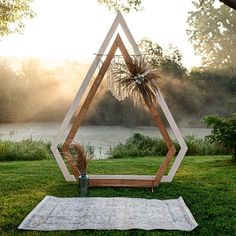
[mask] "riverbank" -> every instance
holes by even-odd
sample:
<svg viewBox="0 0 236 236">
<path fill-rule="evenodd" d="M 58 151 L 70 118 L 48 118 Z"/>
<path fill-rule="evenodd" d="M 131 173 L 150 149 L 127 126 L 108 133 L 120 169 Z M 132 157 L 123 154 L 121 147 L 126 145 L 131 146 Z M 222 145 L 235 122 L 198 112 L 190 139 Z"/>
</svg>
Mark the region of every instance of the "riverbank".
<svg viewBox="0 0 236 236">
<path fill-rule="evenodd" d="M 100 158 L 107 157 L 107 153 L 111 148 L 120 143 L 124 143 L 126 139 L 127 139 L 135 133 L 140 133 L 146 135 L 150 137 L 160 138 L 161 136 L 159 130 L 155 127 L 132 127 L 132 128 L 120 126 L 81 126 L 75 138 L 77 142 L 87 145 L 93 146 L 95 151 L 95 155 Z M 53 122 L 44 122 L 40 123 L 32 123 L 0 124 L 0 140 L 7 140 L 18 141 L 31 138 L 34 140 L 52 141 L 59 129 L 61 123 Z M 210 133 L 211 129 L 196 127 L 182 127 L 180 129 L 184 137 L 185 136 L 192 135 L 197 138 L 203 138 Z M 172 131 L 168 129 L 171 137 L 174 138 Z"/>
</svg>

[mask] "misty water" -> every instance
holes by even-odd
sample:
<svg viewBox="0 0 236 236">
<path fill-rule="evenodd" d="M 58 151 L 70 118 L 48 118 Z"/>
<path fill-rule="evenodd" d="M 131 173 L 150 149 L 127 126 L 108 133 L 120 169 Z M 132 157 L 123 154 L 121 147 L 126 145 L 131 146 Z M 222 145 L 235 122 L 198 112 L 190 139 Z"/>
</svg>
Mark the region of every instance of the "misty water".
<svg viewBox="0 0 236 236">
<path fill-rule="evenodd" d="M 81 126 L 76 136 L 76 141 L 84 144 L 93 146 L 95 151 L 95 156 L 98 158 L 106 157 L 109 150 L 117 144 L 124 143 L 127 138 L 134 134 L 138 132 L 151 137 L 161 137 L 159 130 L 155 127 L 132 127 L 132 128 L 117 126 Z M 14 141 L 18 141 L 24 139 L 31 138 L 37 140 L 52 141 L 59 129 L 61 123 L 51 122 L 47 122 L 43 123 L 30 123 L 8 124 L 0 124 L 0 139 L 8 139 Z M 204 128 L 180 128 L 183 136 L 192 135 L 199 138 L 203 138 L 210 133 L 210 129 Z M 168 129 L 169 134 L 173 138 L 175 138 L 172 131 Z"/>
</svg>

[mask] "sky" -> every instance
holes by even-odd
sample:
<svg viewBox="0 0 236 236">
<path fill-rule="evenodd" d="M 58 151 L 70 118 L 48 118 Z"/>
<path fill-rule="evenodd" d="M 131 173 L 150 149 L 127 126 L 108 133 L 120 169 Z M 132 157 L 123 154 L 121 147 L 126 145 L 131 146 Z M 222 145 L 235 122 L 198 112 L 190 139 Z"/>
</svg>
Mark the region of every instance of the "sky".
<svg viewBox="0 0 236 236">
<path fill-rule="evenodd" d="M 13 34 L 3 38 L 0 41 L 0 57 L 38 57 L 52 61 L 69 60 L 81 61 L 87 63 L 92 62 L 95 53 L 97 53 L 108 31 L 116 16 L 115 12 L 109 12 L 105 6 L 98 4 L 96 0 L 33 0 L 32 7 L 37 15 L 34 19 L 26 21 L 26 27 L 23 35 Z M 200 57 L 195 55 L 192 45 L 188 41 L 186 33 L 187 25 L 186 21 L 187 17 L 187 12 L 192 10 L 192 1 L 188 0 L 175 1 L 173 0 L 143 0 L 144 11 L 140 12 L 133 12 L 123 15 L 132 34 L 137 42 L 145 37 L 160 44 L 163 48 L 167 48 L 169 44 L 178 47 L 183 56 L 183 64 L 189 69 L 200 64 Z"/>
</svg>

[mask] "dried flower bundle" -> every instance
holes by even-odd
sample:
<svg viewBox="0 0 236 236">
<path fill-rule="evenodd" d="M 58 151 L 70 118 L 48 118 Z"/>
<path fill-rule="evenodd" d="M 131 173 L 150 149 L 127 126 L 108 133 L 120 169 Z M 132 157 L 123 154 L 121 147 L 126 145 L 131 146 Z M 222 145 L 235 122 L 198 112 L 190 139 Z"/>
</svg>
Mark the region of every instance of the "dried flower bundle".
<svg viewBox="0 0 236 236">
<path fill-rule="evenodd" d="M 129 58 L 132 60 L 126 61 L 115 60 L 111 68 L 111 76 L 108 77 L 108 82 L 110 89 L 113 94 L 118 100 L 122 100 L 128 97 L 133 97 L 134 105 L 138 105 L 140 103 L 145 103 L 149 106 L 156 106 L 157 102 L 155 94 L 158 89 L 160 81 L 160 77 L 157 69 L 152 67 L 148 62 L 148 60 L 144 57 L 139 58 L 133 57 L 135 58 Z"/>
<path fill-rule="evenodd" d="M 70 151 L 70 155 L 68 156 L 72 157 L 72 162 L 78 169 L 81 175 L 84 176 L 86 175 L 89 163 L 90 160 L 94 157 L 92 153 L 87 150 L 86 149 L 83 145 L 77 144 L 71 144 L 69 149 Z"/>
</svg>

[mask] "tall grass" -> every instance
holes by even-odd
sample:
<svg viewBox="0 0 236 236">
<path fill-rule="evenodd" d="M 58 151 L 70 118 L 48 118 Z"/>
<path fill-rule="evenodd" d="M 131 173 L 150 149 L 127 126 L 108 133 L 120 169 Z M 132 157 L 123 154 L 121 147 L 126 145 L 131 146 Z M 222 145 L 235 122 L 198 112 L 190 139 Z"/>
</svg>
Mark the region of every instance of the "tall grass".
<svg viewBox="0 0 236 236">
<path fill-rule="evenodd" d="M 48 159 L 52 157 L 50 146 L 50 142 L 38 141 L 31 139 L 26 139 L 24 140 L 15 142 L 8 140 L 0 140 L 0 161 L 8 161 L 39 160 Z M 126 140 L 124 144 L 120 143 L 110 150 L 109 154 L 111 158 L 135 157 L 150 156 L 165 156 L 167 152 L 167 147 L 165 143 L 162 139 L 152 138 L 139 133 L 137 133 L 132 136 Z M 186 136 L 185 138 L 188 148 L 187 154 L 192 156 L 197 155 L 221 155 L 230 154 L 222 147 L 218 145 L 210 143 L 210 142 L 204 139 L 199 139 L 192 136 Z M 177 141 L 173 141 L 178 152 L 180 148 Z M 59 148 L 60 151 L 60 145 Z"/>
<path fill-rule="evenodd" d="M 15 141 L 5 140 L 0 140 L 0 161 L 19 161 L 28 160 L 26 161 L 35 160 L 39 160 L 48 159 L 51 157 L 50 144 L 43 141 L 37 141 L 30 139 L 25 139 L 25 140 L 14 142 Z"/>
<path fill-rule="evenodd" d="M 162 139 L 154 138 L 149 137 L 139 133 L 135 133 L 132 137 L 128 138 L 124 144 L 121 143 L 114 147 L 109 153 L 112 158 L 132 157 L 149 156 L 165 156 L 168 151 L 167 147 L 165 143 Z M 205 139 L 199 139 L 192 136 L 185 136 L 185 140 L 188 147 L 187 155 L 220 155 L 229 154 L 224 148 L 215 144 L 211 143 Z M 178 152 L 180 147 L 177 141 L 175 139 L 174 144 Z"/>
</svg>

